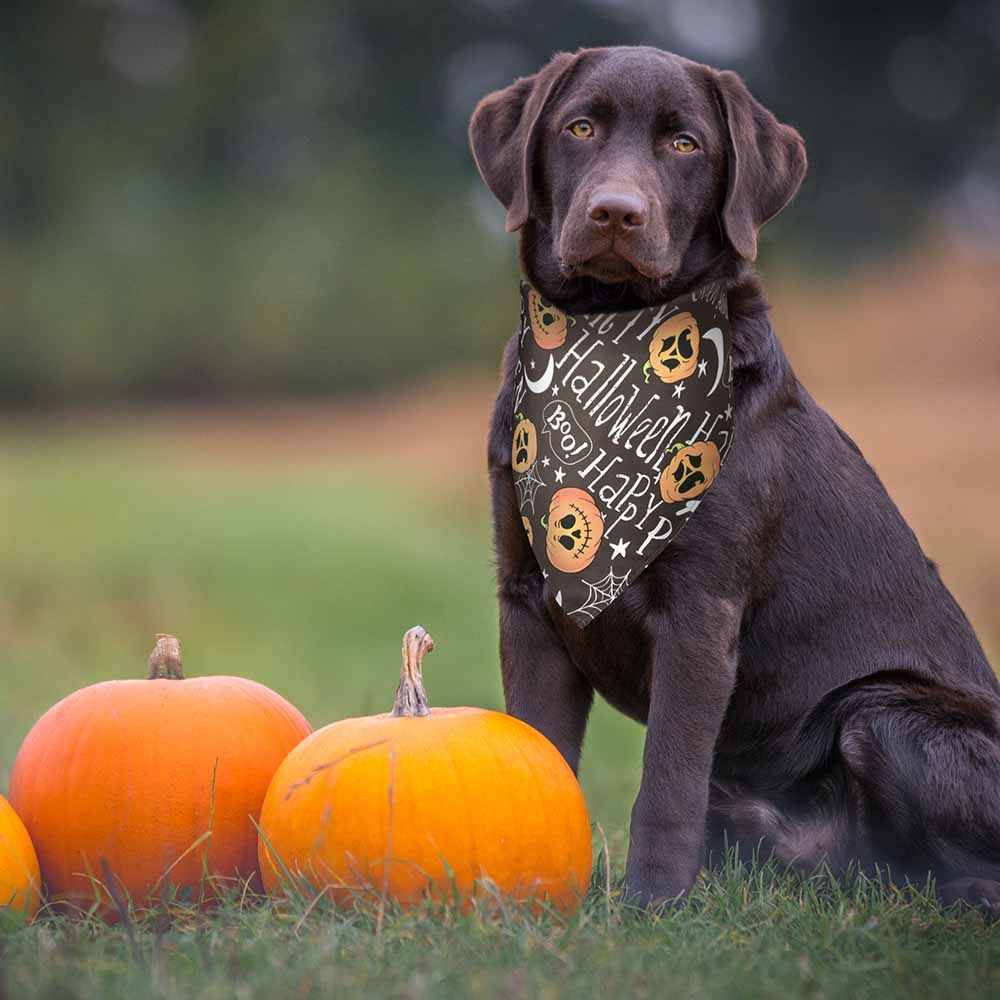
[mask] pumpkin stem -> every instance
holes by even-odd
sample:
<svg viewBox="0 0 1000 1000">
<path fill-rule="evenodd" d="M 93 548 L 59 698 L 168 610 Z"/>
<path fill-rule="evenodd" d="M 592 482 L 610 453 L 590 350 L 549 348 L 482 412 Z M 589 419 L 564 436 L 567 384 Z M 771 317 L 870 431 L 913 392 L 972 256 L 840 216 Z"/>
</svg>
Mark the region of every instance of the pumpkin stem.
<svg viewBox="0 0 1000 1000">
<path fill-rule="evenodd" d="M 428 717 L 431 713 L 422 678 L 422 666 L 424 655 L 434 649 L 434 641 L 422 626 L 415 626 L 404 634 L 402 646 L 402 666 L 400 682 L 395 697 L 393 709 L 391 713 L 392 717 Z"/>
<path fill-rule="evenodd" d="M 148 664 L 149 670 L 148 679 L 183 679 L 180 642 L 175 636 L 167 634 L 157 634 L 155 647 L 149 657 Z"/>
</svg>

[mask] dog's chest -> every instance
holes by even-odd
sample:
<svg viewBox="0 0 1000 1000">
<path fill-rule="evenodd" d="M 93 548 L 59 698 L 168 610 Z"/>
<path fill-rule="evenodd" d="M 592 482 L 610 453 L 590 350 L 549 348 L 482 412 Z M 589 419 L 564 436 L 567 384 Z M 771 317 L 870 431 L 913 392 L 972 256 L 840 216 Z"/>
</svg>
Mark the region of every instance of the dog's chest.
<svg viewBox="0 0 1000 1000">
<path fill-rule="evenodd" d="M 645 723 L 649 705 L 648 684 L 650 652 L 644 629 L 638 627 L 635 604 L 642 601 L 637 593 L 622 596 L 621 602 L 609 608 L 582 631 L 550 602 L 548 612 L 573 662 L 599 695 L 623 713 Z"/>
</svg>

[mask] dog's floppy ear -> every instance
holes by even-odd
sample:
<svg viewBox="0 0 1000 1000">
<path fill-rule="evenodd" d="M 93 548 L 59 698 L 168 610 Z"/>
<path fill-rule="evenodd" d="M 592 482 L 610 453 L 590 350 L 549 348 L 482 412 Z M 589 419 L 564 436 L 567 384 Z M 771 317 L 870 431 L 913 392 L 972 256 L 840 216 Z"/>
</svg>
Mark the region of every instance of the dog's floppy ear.
<svg viewBox="0 0 1000 1000">
<path fill-rule="evenodd" d="M 471 118 L 469 129 L 470 144 L 478 170 L 489 189 L 507 209 L 506 228 L 509 233 L 520 229 L 528 219 L 531 207 L 532 168 L 538 123 L 545 108 L 582 54 L 558 53 L 544 68 L 532 76 L 521 78 L 505 89 L 491 93 L 479 102 Z"/>
<path fill-rule="evenodd" d="M 740 77 L 729 70 L 714 73 L 714 82 L 729 139 L 728 166 L 728 184 L 722 215 L 725 232 L 734 249 L 745 259 L 753 262 L 757 253 L 757 233 L 764 224 L 779 213 L 795 195 L 805 177 L 807 164 L 804 141 L 795 129 L 781 123 L 752 96 Z"/>
</svg>

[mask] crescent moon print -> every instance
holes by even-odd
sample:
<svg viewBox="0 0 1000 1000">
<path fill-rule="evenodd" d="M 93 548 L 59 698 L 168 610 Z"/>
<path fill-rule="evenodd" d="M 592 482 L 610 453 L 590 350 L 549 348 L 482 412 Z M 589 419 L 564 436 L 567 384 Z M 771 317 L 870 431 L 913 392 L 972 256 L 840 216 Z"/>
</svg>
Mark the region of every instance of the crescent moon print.
<svg viewBox="0 0 1000 1000">
<path fill-rule="evenodd" d="M 547 365 L 545 370 L 540 378 L 536 380 L 532 380 L 527 374 L 528 368 L 525 366 L 525 372 L 524 379 L 528 389 L 532 392 L 538 394 L 548 392 L 551 386 L 555 372 L 555 364 L 553 355 L 549 354 L 547 360 Z"/>
<path fill-rule="evenodd" d="M 727 354 L 723 342 L 722 330 L 717 327 L 703 334 L 703 340 L 711 342 L 716 347 L 718 364 L 714 382 L 711 388 L 706 395 L 711 396 L 719 385 L 723 375 L 727 359 Z"/>
<path fill-rule="evenodd" d="M 726 288 L 709 285 L 674 301 L 627 312 L 567 316 L 522 283 L 521 320 L 510 465 L 519 512 L 553 615 L 565 615 L 581 629 L 615 605 L 652 561 L 659 557 L 704 503 L 712 504 L 712 486 L 721 475 L 734 433 L 731 380 L 725 379 L 731 356 Z M 713 380 L 707 366 L 716 363 Z"/>
</svg>

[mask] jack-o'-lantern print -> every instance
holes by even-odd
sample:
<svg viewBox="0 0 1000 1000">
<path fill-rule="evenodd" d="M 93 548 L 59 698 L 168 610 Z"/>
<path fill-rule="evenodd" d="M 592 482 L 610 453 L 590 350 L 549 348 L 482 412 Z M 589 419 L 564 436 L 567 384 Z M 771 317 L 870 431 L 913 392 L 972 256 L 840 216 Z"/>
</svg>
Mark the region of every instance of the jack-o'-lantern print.
<svg viewBox="0 0 1000 1000">
<path fill-rule="evenodd" d="M 681 447 L 674 455 L 672 459 L 661 475 L 659 484 L 662 498 L 668 503 L 691 500 L 699 496 L 709 488 L 720 470 L 721 460 L 719 449 L 714 442 L 709 441 Z"/>
<path fill-rule="evenodd" d="M 649 360 L 645 367 L 647 382 L 650 370 L 666 383 L 673 383 L 691 375 L 697 367 L 699 352 L 700 334 L 697 322 L 691 312 L 682 312 L 665 321 L 658 327 L 649 344 Z"/>
<path fill-rule="evenodd" d="M 559 309 L 545 302 L 537 292 L 531 290 L 528 295 L 528 314 L 534 340 L 539 347 L 546 350 L 556 350 L 564 344 L 568 328 L 574 321 Z"/>
<path fill-rule="evenodd" d="M 526 516 L 522 516 L 522 523 L 526 533 L 529 545 L 533 545 L 533 528 L 530 519 Z"/>
<path fill-rule="evenodd" d="M 576 573 L 585 569 L 593 562 L 603 537 L 604 525 L 601 513 L 590 494 L 581 489 L 568 487 L 557 491 L 551 498 L 546 525 L 546 553 L 549 561 L 553 567 L 567 573 Z"/>
<path fill-rule="evenodd" d="M 514 472 L 519 473 L 526 472 L 534 463 L 537 457 L 538 439 L 537 431 L 533 422 L 518 413 L 513 435 L 511 457 L 511 466 Z"/>
</svg>

